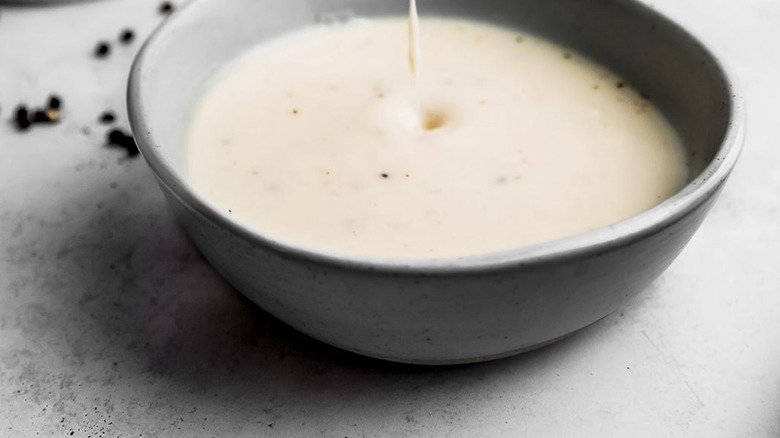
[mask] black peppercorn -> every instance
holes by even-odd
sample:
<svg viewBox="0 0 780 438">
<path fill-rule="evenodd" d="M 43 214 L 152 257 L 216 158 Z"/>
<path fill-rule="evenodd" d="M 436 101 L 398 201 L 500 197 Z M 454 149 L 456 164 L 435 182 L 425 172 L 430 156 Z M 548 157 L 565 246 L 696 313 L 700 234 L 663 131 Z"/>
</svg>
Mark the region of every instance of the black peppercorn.
<svg viewBox="0 0 780 438">
<path fill-rule="evenodd" d="M 57 110 L 61 109 L 62 103 L 61 99 L 59 96 L 55 95 L 51 95 L 49 98 L 48 103 L 48 108 L 51 109 Z"/>
<path fill-rule="evenodd" d="M 111 47 L 110 49 L 110 45 L 106 42 L 99 42 L 96 47 L 94 52 L 95 56 L 99 58 L 103 58 L 107 57 L 110 53 Z"/>
<path fill-rule="evenodd" d="M 33 114 L 31 121 L 33 123 L 48 123 L 49 119 L 46 113 L 46 111 L 42 110 L 36 110 Z"/>
<path fill-rule="evenodd" d="M 116 119 L 115 115 L 113 112 L 109 111 L 104 111 L 99 118 L 99 121 L 104 124 L 109 124 L 113 123 Z"/>
<path fill-rule="evenodd" d="M 122 44 L 128 44 L 135 40 L 135 36 L 134 31 L 130 29 L 126 29 L 121 32 L 119 39 Z"/>
<path fill-rule="evenodd" d="M 20 131 L 26 131 L 30 127 L 31 123 L 28 110 L 26 106 L 21 105 L 16 108 L 15 112 L 14 121 L 16 128 Z"/>
<path fill-rule="evenodd" d="M 114 129 L 109 131 L 106 138 L 108 146 L 113 146 L 120 147 L 126 150 L 129 156 L 132 157 L 137 156 L 139 152 L 137 145 L 133 137 L 119 129 Z"/>
<path fill-rule="evenodd" d="M 173 4 L 169 2 L 164 2 L 159 6 L 159 10 L 161 14 L 167 15 L 173 12 L 174 8 Z"/>
</svg>

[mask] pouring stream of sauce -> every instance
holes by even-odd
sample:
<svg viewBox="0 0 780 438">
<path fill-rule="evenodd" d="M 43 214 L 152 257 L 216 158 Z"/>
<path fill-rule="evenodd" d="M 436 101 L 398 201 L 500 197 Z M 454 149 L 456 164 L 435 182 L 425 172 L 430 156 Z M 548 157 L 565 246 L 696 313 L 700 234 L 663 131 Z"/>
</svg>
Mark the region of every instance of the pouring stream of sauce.
<svg viewBox="0 0 780 438">
<path fill-rule="evenodd" d="M 415 98 L 414 102 L 418 116 L 421 126 L 424 125 L 423 118 L 424 120 L 420 92 L 420 75 L 421 47 L 419 33 L 420 33 L 418 12 L 415 0 L 410 0 L 409 15 L 409 63 L 414 83 L 414 88 Z"/>
</svg>

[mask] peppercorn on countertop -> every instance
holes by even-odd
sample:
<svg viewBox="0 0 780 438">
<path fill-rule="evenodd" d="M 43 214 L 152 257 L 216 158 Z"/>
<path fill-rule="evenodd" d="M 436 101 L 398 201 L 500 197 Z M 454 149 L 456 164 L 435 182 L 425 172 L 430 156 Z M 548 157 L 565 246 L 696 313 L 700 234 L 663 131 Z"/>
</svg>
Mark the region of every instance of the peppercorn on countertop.
<svg viewBox="0 0 780 438">
<path fill-rule="evenodd" d="M 233 291 L 200 256 L 174 221 L 150 171 L 138 155 L 128 129 L 123 93 L 131 60 L 150 31 L 182 3 L 153 0 L 111 0 L 30 7 L 0 2 L 0 437 L 281 436 L 373 437 L 380 436 L 776 437 L 780 435 L 780 150 L 776 131 L 780 85 L 780 3 L 773 0 L 723 0 L 655 0 L 652 4 L 704 40 L 740 79 L 748 110 L 748 139 L 741 161 L 715 209 L 681 257 L 651 288 L 619 312 L 564 342 L 518 357 L 472 366 L 429 368 L 396 365 L 363 358 L 320 344 L 282 325 Z"/>
</svg>

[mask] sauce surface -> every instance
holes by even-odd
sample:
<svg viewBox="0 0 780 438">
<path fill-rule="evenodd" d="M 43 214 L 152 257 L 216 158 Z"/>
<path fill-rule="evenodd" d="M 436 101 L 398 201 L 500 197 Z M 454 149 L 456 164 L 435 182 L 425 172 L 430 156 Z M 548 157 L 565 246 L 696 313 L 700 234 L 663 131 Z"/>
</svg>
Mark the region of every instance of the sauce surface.
<svg viewBox="0 0 780 438">
<path fill-rule="evenodd" d="M 522 33 L 485 24 L 451 19 L 426 19 L 419 28 L 425 63 L 417 87 L 409 71 L 408 20 L 392 18 L 308 28 L 262 44 L 223 69 L 206 88 L 191 117 L 187 139 L 188 172 L 197 191 L 212 204 L 245 225 L 274 240 L 328 253 L 386 258 L 445 258 L 489 253 L 562 238 L 619 222 L 650 208 L 677 192 L 685 184 L 688 172 L 680 139 L 662 115 L 641 95 L 609 71 L 564 48 Z"/>
</svg>

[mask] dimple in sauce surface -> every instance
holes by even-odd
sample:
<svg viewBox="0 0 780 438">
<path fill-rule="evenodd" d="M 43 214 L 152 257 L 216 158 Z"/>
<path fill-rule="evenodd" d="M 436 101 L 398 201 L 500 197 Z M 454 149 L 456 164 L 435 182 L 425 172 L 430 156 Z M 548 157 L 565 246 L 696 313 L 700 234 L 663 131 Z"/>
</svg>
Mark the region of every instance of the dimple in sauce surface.
<svg viewBox="0 0 780 438">
<path fill-rule="evenodd" d="M 258 233 L 283 243 L 334 254 L 388 258 L 450 258 L 502 251 L 570 236 L 622 221 L 652 207 L 677 192 L 686 182 L 688 172 L 680 139 L 660 113 L 647 100 L 611 72 L 566 49 L 531 36 L 487 24 L 451 19 L 426 19 L 418 34 L 425 50 L 424 69 L 417 87 L 409 74 L 409 22 L 401 17 L 308 28 L 262 44 L 223 69 L 210 83 L 193 112 L 187 137 L 188 171 L 195 189 L 211 204 Z"/>
</svg>

